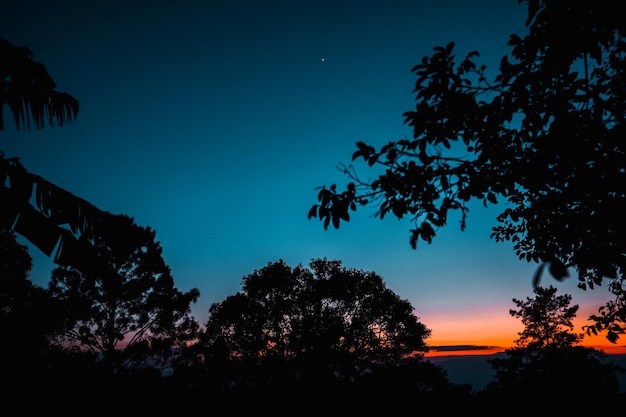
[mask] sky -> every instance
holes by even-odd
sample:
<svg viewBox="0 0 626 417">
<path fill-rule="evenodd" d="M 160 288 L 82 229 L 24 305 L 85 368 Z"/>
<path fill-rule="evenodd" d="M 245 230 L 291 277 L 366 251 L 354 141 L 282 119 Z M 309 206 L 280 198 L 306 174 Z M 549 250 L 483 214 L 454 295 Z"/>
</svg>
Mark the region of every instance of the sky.
<svg viewBox="0 0 626 417">
<path fill-rule="evenodd" d="M 179 290 L 199 289 L 201 294 L 191 311 L 202 324 L 207 320 L 209 306 L 241 290 L 242 278 L 274 261 L 284 260 L 291 268 L 321 257 L 341 261 L 344 267 L 376 272 L 399 297 L 410 301 L 419 320 L 433 331 L 426 344 L 435 352 L 490 352 L 511 346 L 523 327 L 508 311 L 516 307 L 512 300 L 533 297 L 531 277 L 538 265 L 518 260 L 511 246 L 489 239 L 499 207 L 485 208 L 479 203 L 471 206 L 466 231 L 460 231 L 459 218 L 452 217 L 430 245 L 420 242 L 416 251 L 409 245 L 409 220 L 372 218 L 375 207 L 360 208 L 339 230 L 324 229 L 319 219 L 306 219 L 309 208 L 316 203 L 317 187 L 336 183 L 341 189 L 349 180 L 336 168 L 339 163 L 350 163 L 357 140 L 377 147 L 413 135 L 401 114 L 414 108 L 414 74 L 409 70 L 436 47 L 454 41 L 458 57 L 475 50 L 494 76 L 511 33 L 525 34 L 526 8 L 516 0 L 467 1 L 445 0 L 434 2 L 397 0 L 369 1 L 260 1 L 224 0 L 132 1 L 4 0 L 0 13 L 0 36 L 16 46 L 28 46 L 54 79 L 58 90 L 71 94 L 81 102 L 77 120 L 68 126 L 18 131 L 10 124 L 0 134 L 0 148 L 7 157 L 18 157 L 25 168 L 110 213 L 130 215 L 140 225 L 154 229 Z M 574 273 L 561 283 L 545 276 L 542 285 L 553 285 L 579 305 L 576 332 L 608 297 L 605 287 L 585 292 L 576 287 L 577 279 Z M 37 285 L 46 286 L 55 265 L 26 240 L 20 241 L 30 247 L 34 263 L 31 278 Z M 626 350 L 625 339 L 613 346 L 602 336 L 584 341 L 609 353 Z M 368 178 L 368 168 L 356 166 L 362 176 Z"/>
</svg>

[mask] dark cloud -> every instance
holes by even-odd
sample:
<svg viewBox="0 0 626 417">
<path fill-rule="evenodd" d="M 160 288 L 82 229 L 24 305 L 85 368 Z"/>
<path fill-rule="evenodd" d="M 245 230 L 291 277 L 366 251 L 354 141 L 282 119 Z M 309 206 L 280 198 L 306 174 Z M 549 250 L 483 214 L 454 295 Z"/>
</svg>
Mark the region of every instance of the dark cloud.
<svg viewBox="0 0 626 417">
<path fill-rule="evenodd" d="M 449 346 L 430 346 L 429 348 L 431 352 L 452 352 L 457 351 L 478 350 L 484 350 L 505 349 L 497 346 L 477 345 L 451 345 Z"/>
</svg>

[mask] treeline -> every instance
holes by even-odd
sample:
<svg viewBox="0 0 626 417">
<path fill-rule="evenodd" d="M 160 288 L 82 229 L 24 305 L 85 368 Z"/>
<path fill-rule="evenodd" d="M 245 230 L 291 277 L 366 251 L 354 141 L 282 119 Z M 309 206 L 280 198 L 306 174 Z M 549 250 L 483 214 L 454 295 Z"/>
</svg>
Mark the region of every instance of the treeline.
<svg viewBox="0 0 626 417">
<path fill-rule="evenodd" d="M 152 232 L 127 219 L 137 232 L 122 252 L 119 245 L 99 247 L 110 254 L 106 269 L 84 273 L 62 265 L 54 270 L 47 289 L 33 285 L 28 276 L 33 263 L 27 248 L 17 242 L 15 233 L 4 229 L 0 235 L 0 329 L 3 339 L 0 349 L 0 373 L 9 399 L 24 392 L 39 400 L 27 406 L 71 408 L 75 401 L 97 403 L 109 409 L 129 406 L 157 410 L 190 408 L 201 401 L 243 410 L 291 404 L 298 411 L 339 407 L 366 412 L 382 406 L 389 411 L 416 404 L 434 404 L 443 411 L 469 407 L 490 408 L 496 405 L 539 400 L 566 408 L 575 400 L 603 398 L 596 408 L 626 398 L 620 391 L 616 375 L 623 370 L 607 362 L 605 353 L 578 345 L 583 336 L 572 332 L 572 321 L 579 306 L 570 306 L 570 295 L 556 295 L 556 288 L 537 288 L 535 299 L 513 300 L 519 309 L 510 311 L 526 325 L 514 348 L 508 349 L 505 358 L 490 360 L 496 377 L 485 389 L 475 392 L 470 385 L 451 383 L 445 370 L 424 357 L 431 330 L 418 320 L 412 305 L 389 289 L 377 273 L 347 268 L 338 260 L 315 259 L 307 266 L 288 267 L 283 261 L 271 263 L 242 278 L 242 290 L 211 306 L 207 323 L 198 323 L 189 311 L 200 293 L 194 289 L 185 294 L 177 290 Z"/>
</svg>

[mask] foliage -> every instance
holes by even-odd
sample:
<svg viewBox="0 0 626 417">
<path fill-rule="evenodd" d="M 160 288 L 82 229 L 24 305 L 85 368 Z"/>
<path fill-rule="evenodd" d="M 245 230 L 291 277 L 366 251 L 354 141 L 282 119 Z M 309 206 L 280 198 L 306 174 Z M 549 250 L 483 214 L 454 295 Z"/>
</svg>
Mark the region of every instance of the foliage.
<svg viewBox="0 0 626 417">
<path fill-rule="evenodd" d="M 605 1 L 571 3 L 543 0 L 520 0 L 528 6 L 527 35 L 511 34 L 509 40 L 510 53 L 502 57 L 497 75 L 489 77 L 486 66 L 478 62 L 479 53 L 474 51 L 461 60 L 456 59 L 453 42 L 435 48 L 432 56 L 426 56 L 411 70 L 417 75 L 415 109 L 404 113 L 405 123 L 413 129 L 413 138 L 391 141 L 378 148 L 359 141 L 352 158 L 382 169 L 374 180 L 361 180 L 352 164 L 340 166 L 350 182 L 342 192 L 334 185 L 320 187 L 316 203 L 309 209 L 309 218 L 318 217 L 327 229 L 331 223 L 337 229 L 359 205 L 376 205 L 375 217 L 393 216 L 411 219 L 410 243 L 415 249 L 419 240 L 431 243 L 439 228 L 446 225 L 450 212 L 461 214 L 461 229 L 465 229 L 469 201 L 482 201 L 485 206 L 505 203 L 491 235 L 497 242 L 511 241 L 518 258 L 542 264 L 534 280 L 537 286 L 545 264 L 553 277 L 559 280 L 566 279 L 570 266 L 577 271 L 580 289 L 594 288 L 610 277 L 616 302 L 605 309 L 590 331 L 608 330 L 608 340 L 615 341 L 625 321 L 626 233 L 622 213 L 626 212 L 626 148 L 624 138 L 624 115 L 626 111 L 626 22 L 620 18 L 616 3 Z"/>
<path fill-rule="evenodd" d="M 599 314 L 590 315 L 590 320 L 595 321 L 595 324 L 584 326 L 586 330 L 587 334 L 592 334 L 596 335 L 600 332 L 606 330 L 608 340 L 614 343 L 619 339 L 619 335 L 623 334 L 625 330 L 624 325 L 626 322 L 626 282 L 623 271 L 621 277 L 610 282 L 608 288 L 610 293 L 614 296 L 614 300 L 609 300 L 606 305 L 599 307 Z"/>
<path fill-rule="evenodd" d="M 11 310 L 11 305 L 17 299 L 22 298 L 22 294 L 27 294 L 32 287 L 29 278 L 29 274 L 32 268 L 32 260 L 27 247 L 18 243 L 14 232 L 6 229 L 0 229 L 0 269 L 0 288 L 2 289 L 0 297 L 3 312 L 7 312 Z"/>
<path fill-rule="evenodd" d="M 490 394 L 495 394 L 505 398 L 543 400 L 551 398 L 578 398 L 600 396 L 606 399 L 615 398 L 620 388 L 615 372 L 624 372 L 621 368 L 606 361 L 607 355 L 602 351 L 578 345 L 583 336 L 571 332 L 578 305 L 570 307 L 571 295 L 556 296 L 557 289 L 551 286 L 550 288 L 539 287 L 534 289 L 535 297 L 523 301 L 512 299 L 520 310 L 510 310 L 511 315 L 522 320 L 524 328 L 515 342 L 516 347 L 505 350 L 505 357 L 488 360 L 495 372 L 495 379 L 484 389 Z"/>
<path fill-rule="evenodd" d="M 536 350 L 530 350 L 526 348 L 514 348 L 507 350 L 505 358 L 496 358 L 489 361 L 495 372 L 495 379 L 476 397 L 480 399 L 481 395 L 510 404 L 543 404 L 547 407 L 543 411 L 552 411 L 579 410 L 582 404 L 587 403 L 593 404 L 594 411 L 599 411 L 604 408 L 614 410 L 619 397 L 619 383 L 615 373 L 625 371 L 610 362 L 607 355 L 601 351 L 581 346 L 549 347 Z"/>
<path fill-rule="evenodd" d="M 119 217 L 99 209 L 87 201 L 78 197 L 35 174 L 28 172 L 17 158 L 5 158 L 0 153 L 0 196 L 4 204 L 0 215 L 0 228 L 5 228 L 16 232 L 25 238 L 58 265 L 73 267 L 86 273 L 91 269 L 99 269 L 104 262 L 94 244 L 95 238 L 111 230 L 119 230 L 123 233 L 129 232 L 120 229 L 121 223 L 115 224 Z"/>
<path fill-rule="evenodd" d="M 190 304 L 199 298 L 199 292 L 196 288 L 184 293 L 176 289 L 169 268 L 164 262 L 160 245 L 155 239 L 155 230 L 135 225 L 133 218 L 121 216 L 113 223 L 120 225 L 121 230 L 104 230 L 96 237 L 95 246 L 101 251 L 106 262 L 102 268 L 83 272 L 71 267 L 59 267 L 54 270 L 48 291 L 51 297 L 63 303 L 66 309 L 66 329 L 56 342 L 66 346 L 75 346 L 103 354 L 105 364 L 118 370 L 125 368 L 168 366 L 177 350 L 196 336 L 197 324 L 190 314 Z"/>
<path fill-rule="evenodd" d="M 519 347 L 540 348 L 552 346 L 561 347 L 571 346 L 581 341 L 584 335 L 571 333 L 574 327 L 573 321 L 579 308 L 578 304 L 570 307 L 572 297 L 568 294 L 556 296 L 557 289 L 551 285 L 549 288 L 539 287 L 534 288 L 535 299 L 528 297 L 524 301 L 513 299 L 519 310 L 510 310 L 511 316 L 521 319 L 524 329 L 518 333 L 519 337 L 514 343 Z"/>
<path fill-rule="evenodd" d="M 92 267 L 99 268 L 102 261 L 93 245 L 93 238 L 104 230 L 121 226 L 110 224 L 118 218 L 37 175 L 29 172 L 19 161 L 19 157 L 6 158 L 0 150 L 0 196 L 3 206 L 0 216 L 0 227 L 12 230 L 24 237 L 58 265 L 69 266 L 85 272 Z M 29 48 L 14 46 L 0 37 L 0 130 L 4 130 L 3 113 L 6 104 L 18 128 L 31 128 L 31 121 L 36 129 L 42 129 L 47 125 L 64 126 L 76 119 L 79 109 L 79 103 L 73 96 L 56 90 L 56 85 L 43 64 L 33 61 L 33 53 Z"/>
<path fill-rule="evenodd" d="M 374 273 L 344 268 L 339 261 L 317 259 L 310 262 L 309 269 L 300 265 L 292 269 L 282 261 L 275 262 L 243 278 L 241 291 L 210 307 L 206 330 L 202 339 L 204 365 L 208 371 L 231 379 L 218 385 L 284 387 L 309 384 L 311 389 L 332 389 L 347 385 L 378 367 L 397 366 L 408 356 L 421 357 L 428 349 L 425 342 L 431 331 L 418 321 L 409 302 L 401 299 L 384 285 L 381 277 Z"/>
<path fill-rule="evenodd" d="M 73 121 L 77 116 L 79 109 L 79 102 L 71 95 L 56 90 L 56 84 L 48 73 L 44 65 L 33 60 L 33 53 L 29 48 L 10 44 L 7 40 L 0 38 L 0 109 L 6 104 L 12 114 L 18 130 L 25 125 L 29 129 L 32 122 L 37 129 L 41 129 L 47 124 L 61 126 Z M 3 113 L 0 111 L 0 130 L 4 129 Z"/>
<path fill-rule="evenodd" d="M 2 229 L 0 233 L 0 333 L 5 336 L 0 346 L 0 372 L 6 377 L 10 375 L 30 374 L 47 366 L 46 362 L 50 355 L 51 348 L 48 337 L 56 332 L 60 317 L 61 310 L 47 298 L 44 289 L 36 286 L 30 281 L 29 276 L 32 266 L 32 259 L 29 254 L 27 247 L 18 243 L 14 232 Z"/>
</svg>

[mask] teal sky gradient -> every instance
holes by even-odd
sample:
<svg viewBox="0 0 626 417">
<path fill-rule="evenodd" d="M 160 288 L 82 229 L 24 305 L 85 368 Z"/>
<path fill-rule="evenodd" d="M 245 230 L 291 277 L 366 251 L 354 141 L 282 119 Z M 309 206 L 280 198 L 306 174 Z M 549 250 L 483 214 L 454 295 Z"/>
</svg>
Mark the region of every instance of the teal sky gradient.
<svg viewBox="0 0 626 417">
<path fill-rule="evenodd" d="M 379 147 L 388 141 L 412 136 L 401 115 L 414 107 L 412 66 L 435 47 L 455 40 L 458 57 L 477 49 L 494 75 L 511 33 L 525 33 L 526 8 L 515 0 L 497 1 L 210 1 L 5 1 L 0 14 L 0 35 L 13 44 L 30 47 L 36 61 L 44 63 L 60 89 L 79 99 L 81 107 L 77 121 L 67 127 L 18 132 L 10 126 L 0 133 L 0 149 L 9 157 L 18 156 L 25 168 L 109 212 L 133 216 L 138 224 L 154 228 L 179 289 L 198 288 L 202 295 L 192 311 L 201 322 L 206 321 L 209 305 L 239 291 L 242 277 L 281 258 L 293 267 L 323 257 L 342 260 L 343 266 L 377 272 L 395 293 L 411 302 L 420 321 L 433 330 L 432 343 L 438 342 L 438 326 L 458 326 L 460 336 L 469 329 L 477 336 L 468 343 L 497 338 L 493 320 L 512 323 L 505 337 L 516 338 L 517 322 L 508 315 L 514 298 L 532 296 L 531 278 L 536 266 L 518 260 L 510 245 L 498 244 L 488 238 L 498 210 L 472 206 L 466 232 L 461 232 L 455 216 L 430 245 L 421 243 L 415 251 L 409 246 L 409 221 L 371 219 L 372 208 L 360 209 L 342 229 L 325 231 L 318 219 L 306 220 L 309 207 L 316 202 L 316 186 L 336 183 L 341 187 L 348 181 L 336 168 L 337 163 L 349 163 L 357 140 Z M 573 302 L 581 305 L 580 319 L 592 313 L 609 295 L 602 289 L 586 294 L 576 288 L 576 276 L 563 283 L 546 281 L 575 296 Z M 54 264 L 33 248 L 35 267 L 30 278 L 45 287 Z M 360 167 L 362 177 L 373 175 L 366 167 Z"/>
</svg>

